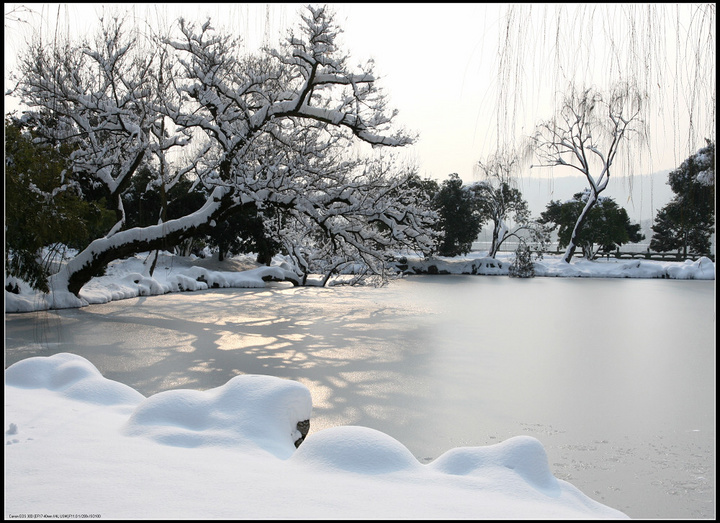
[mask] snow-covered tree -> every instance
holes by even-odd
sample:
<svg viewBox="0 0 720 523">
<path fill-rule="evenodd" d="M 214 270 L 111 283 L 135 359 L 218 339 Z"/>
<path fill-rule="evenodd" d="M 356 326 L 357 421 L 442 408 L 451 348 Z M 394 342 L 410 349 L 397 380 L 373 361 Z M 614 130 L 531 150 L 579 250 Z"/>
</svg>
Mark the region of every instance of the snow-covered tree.
<svg viewBox="0 0 720 523">
<path fill-rule="evenodd" d="M 476 200 L 484 221 L 488 220 L 493 223 L 492 241 L 488 256 L 495 257 L 502 244 L 507 240 L 514 237 L 518 240 L 522 237 L 537 245 L 543 251 L 547 238 L 547 234 L 543 226 L 536 221 L 531 219 L 527 203 L 523 198 L 521 192 L 514 185 L 520 163 L 519 157 L 512 153 L 497 153 L 486 160 L 477 162 L 482 177 L 481 181 L 471 185 L 470 189 Z"/>
<path fill-rule="evenodd" d="M 585 177 L 589 185 L 589 192 L 585 206 L 577 219 L 563 258 L 569 264 L 578 245 L 578 237 L 589 212 L 597 202 L 599 196 L 606 188 L 611 175 L 611 168 L 621 145 L 637 130 L 635 126 L 638 122 L 642 104 L 642 96 L 637 90 L 627 85 L 619 84 L 607 95 L 590 88 L 579 91 L 572 85 L 554 119 L 539 124 L 530 140 L 530 144 L 541 163 L 535 167 L 549 167 L 560 166 L 573 168 Z"/>
<path fill-rule="evenodd" d="M 514 258 L 511 263 L 508 270 L 509 277 L 528 278 L 535 277 L 536 274 L 533 259 L 533 255 L 530 247 L 525 240 L 521 238 L 514 254 Z M 537 256 L 540 260 L 542 257 L 542 252 Z"/>
<path fill-rule="evenodd" d="M 48 291 L 48 278 L 56 264 L 67 249 L 81 249 L 114 223 L 114 213 L 107 210 L 101 202 L 79 198 L 78 182 L 67 174 L 68 157 L 72 151 L 70 147 L 54 147 L 34 141 L 32 133 L 16 119 L 8 118 L 5 122 L 5 217 L 5 270 L 8 275 L 21 278 L 39 290 Z"/>
<path fill-rule="evenodd" d="M 381 168 L 346 155 L 352 144 L 359 141 L 378 147 L 401 147 L 414 141 L 407 133 L 391 130 L 396 111 L 388 111 L 385 96 L 376 85 L 371 63 L 353 69 L 334 41 L 339 31 L 328 8 L 306 8 L 298 35 L 291 33 L 282 49 L 266 49 L 261 55 L 243 56 L 236 41 L 213 30 L 209 20 L 200 27 L 179 19 L 177 34 L 149 40 L 137 31 L 124 31 L 122 22 L 104 23 L 101 37 L 94 44 L 66 45 L 50 49 L 37 42 L 22 59 L 17 95 L 38 114 L 50 115 L 52 119 L 34 119 L 39 132 L 48 140 L 71 141 L 76 149 L 71 158 L 73 170 L 84 174 L 107 193 L 117 212 L 117 223 L 104 237 L 96 239 L 50 279 L 53 288 L 78 294 L 82 286 L 114 259 L 171 245 L 207 230 L 245 205 L 278 209 L 280 218 L 267 227 L 276 232 L 295 263 L 289 278 L 299 284 L 315 266 L 307 257 L 323 258 L 334 271 L 352 261 L 363 265 L 367 272 L 382 275 L 390 250 L 408 248 L 424 253 L 434 245 L 429 227 L 434 218 L 431 211 L 404 189 L 413 173 L 396 173 L 392 165 Z M 166 190 L 188 176 L 210 194 L 200 208 L 182 217 L 139 228 L 125 229 L 122 196 L 143 161 L 155 161 L 160 177 L 153 186 Z"/>
<path fill-rule="evenodd" d="M 689 253 L 706 254 L 710 252 L 710 239 L 715 230 L 715 143 L 708 140 L 706 145 L 688 158 L 676 169 L 668 174 L 668 183 L 675 194 L 672 200 L 658 211 L 652 229 L 654 233 L 651 240 L 650 248 L 657 251 L 670 251 L 676 249 L 685 256 Z"/>
</svg>

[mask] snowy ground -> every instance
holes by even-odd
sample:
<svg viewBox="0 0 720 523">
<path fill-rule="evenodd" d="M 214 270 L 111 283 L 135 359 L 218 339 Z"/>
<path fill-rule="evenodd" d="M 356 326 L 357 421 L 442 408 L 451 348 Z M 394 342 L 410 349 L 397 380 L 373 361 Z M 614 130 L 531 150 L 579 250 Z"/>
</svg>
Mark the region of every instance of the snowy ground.
<svg viewBox="0 0 720 523">
<path fill-rule="evenodd" d="M 493 446 L 454 448 L 427 465 L 420 463 L 400 442 L 374 429 L 356 426 L 335 427 L 312 434 L 295 450 L 296 423 L 311 416 L 311 393 L 298 382 L 268 376 L 240 375 L 218 388 L 205 391 L 171 390 L 146 398 L 128 386 L 103 378 L 92 364 L 78 355 L 62 353 L 47 357 L 27 358 L 7 368 L 5 378 L 5 518 L 220 519 L 330 519 L 625 518 L 625 514 L 593 501 L 573 486 L 551 475 L 545 450 L 537 439 L 520 435 Z"/>
<path fill-rule="evenodd" d="M 87 359 L 63 352 L 49 357 L 27 358 L 7 368 L 5 374 L 5 519 L 22 518 L 202 519 L 243 518 L 331 519 L 626 518 L 625 514 L 594 501 L 570 484 L 552 476 L 543 444 L 531 436 L 517 436 L 493 446 L 453 448 L 427 465 L 420 463 L 402 443 L 385 434 L 365 427 L 342 426 L 311 433 L 296 450 L 294 442 L 299 436 L 297 423 L 312 418 L 312 399 L 308 389 L 300 383 L 269 376 L 241 375 L 210 391 L 172 390 L 146 397 L 126 385 L 106 379 Z M 90 281 L 81 292 L 82 301 L 36 294 L 20 283 L 20 294 L 6 292 L 6 313 L 44 309 L 52 304 L 70 307 L 138 296 L 211 287 L 264 287 L 263 277 L 277 268 L 257 267 L 250 258 L 241 257 L 223 262 L 163 256 L 151 278 L 143 255 L 110 265 L 106 276 Z M 715 264 L 705 258 L 696 262 L 604 261 L 567 263 L 547 258 L 535 266 L 539 276 L 715 279 Z M 409 265 L 435 264 L 439 272 L 507 275 L 508 259 L 491 260 L 480 255 L 463 259 L 408 260 Z"/>
</svg>

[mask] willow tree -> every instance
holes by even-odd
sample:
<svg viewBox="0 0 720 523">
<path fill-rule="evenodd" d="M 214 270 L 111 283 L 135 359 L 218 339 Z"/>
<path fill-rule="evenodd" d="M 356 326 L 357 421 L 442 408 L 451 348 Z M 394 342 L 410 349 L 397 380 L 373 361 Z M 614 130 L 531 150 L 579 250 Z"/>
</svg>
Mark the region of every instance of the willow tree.
<svg viewBox="0 0 720 523">
<path fill-rule="evenodd" d="M 499 23 L 497 61 L 497 89 L 495 103 L 496 149 L 512 149 L 525 138 L 523 128 L 533 128 L 537 119 L 561 104 L 569 91 L 593 85 L 601 92 L 608 92 L 616 85 L 624 83 L 643 95 L 645 101 L 638 115 L 642 142 L 626 148 L 616 162 L 622 161 L 627 176 L 641 170 L 650 174 L 656 170 L 654 163 L 660 154 L 673 154 L 673 159 L 665 159 L 662 167 L 673 168 L 705 144 L 705 137 L 714 141 L 716 121 L 715 94 L 716 84 L 715 3 L 662 4 L 507 4 Z"/>
<path fill-rule="evenodd" d="M 542 225 L 531 218 L 527 202 L 516 186 L 521 159 L 516 152 L 497 152 L 486 159 L 478 162 L 477 166 L 482 178 L 479 182 L 474 183 L 470 187 L 480 209 L 482 220 L 492 222 L 493 227 L 491 245 L 487 256 L 494 258 L 504 242 L 511 238 L 515 238 L 526 246 L 528 240 L 538 246 L 542 252 L 548 239 L 548 233 Z"/>
<path fill-rule="evenodd" d="M 639 127 L 643 98 L 637 91 L 627 86 L 618 86 L 610 93 L 604 94 L 590 88 L 579 91 L 572 90 L 565 98 L 555 118 L 539 124 L 530 144 L 541 161 L 537 166 L 553 167 L 560 166 L 575 170 L 584 176 L 589 186 L 589 194 L 585 205 L 576 222 L 563 258 L 565 262 L 570 262 L 578 245 L 578 237 L 590 211 L 598 201 L 599 195 L 607 188 L 614 162 L 622 145 Z"/>
</svg>

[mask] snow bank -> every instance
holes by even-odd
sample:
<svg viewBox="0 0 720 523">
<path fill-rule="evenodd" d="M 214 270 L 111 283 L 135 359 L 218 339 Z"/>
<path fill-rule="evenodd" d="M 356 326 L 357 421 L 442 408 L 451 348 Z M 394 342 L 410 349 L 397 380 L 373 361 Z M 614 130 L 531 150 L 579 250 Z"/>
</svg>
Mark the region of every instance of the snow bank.
<svg viewBox="0 0 720 523">
<path fill-rule="evenodd" d="M 432 258 L 410 257 L 406 257 L 407 263 L 407 269 L 404 271 L 411 274 L 456 274 L 489 275 L 508 275 L 510 262 L 505 260 L 500 260 L 488 257 L 472 258 L 464 258 L 460 257 L 456 258 L 436 257 Z"/>
<path fill-rule="evenodd" d="M 74 308 L 78 308 L 86 306 L 91 303 L 81 297 L 79 298 L 69 292 L 52 292 L 48 294 L 41 293 L 33 290 L 27 284 L 23 284 L 20 288 L 20 293 L 16 293 L 5 291 L 5 312 L 28 312 L 40 310 Z"/>
<path fill-rule="evenodd" d="M 568 264 L 564 262 L 559 256 L 547 256 L 540 260 L 534 262 L 536 277 L 581 277 L 604 278 L 639 278 L 692 279 L 715 280 L 715 263 L 705 256 L 696 261 L 672 262 L 645 260 L 600 260 L 589 261 L 578 257 Z M 441 257 L 432 258 L 406 257 L 404 263 L 400 265 L 407 274 L 466 274 L 489 275 L 508 275 L 513 256 L 505 255 L 499 259 L 472 254 L 466 257 L 447 258 Z"/>
<path fill-rule="evenodd" d="M 48 357 L 31 357 L 6 368 L 5 405 L 5 519 L 31 514 L 59 518 L 82 515 L 116 519 L 410 519 L 546 518 L 551 519 L 628 518 L 625 514 L 594 501 L 568 483 L 551 475 L 543 445 L 531 436 L 519 436 L 491 446 L 454 448 L 428 464 L 421 464 L 402 443 L 379 431 L 359 426 L 336 427 L 309 434 L 296 451 L 294 444 L 296 421 L 310 418 L 312 405 L 308 389 L 298 382 L 267 376 L 239 375 L 222 386 L 207 391 L 173 390 L 146 397 L 126 386 L 104 378 L 90 362 L 74 354 L 63 353 Z"/>
<path fill-rule="evenodd" d="M 298 449 L 292 457 L 293 462 L 324 469 L 346 471 L 364 474 L 383 474 L 399 471 L 418 471 L 423 467 L 420 463 L 405 446 L 390 436 L 371 428 L 356 426 L 343 426 L 323 430 L 309 437 Z"/>
<path fill-rule="evenodd" d="M 18 287 L 19 293 L 5 291 L 5 312 L 26 312 L 51 309 L 74 308 L 140 296 L 160 295 L 171 292 L 194 291 L 220 287 L 251 288 L 264 288 L 267 281 L 292 281 L 298 278 L 282 256 L 276 256 L 271 266 L 256 266 L 247 255 L 234 258 L 241 260 L 240 266 L 253 268 L 242 270 L 216 270 L 198 265 L 198 259 L 174 256 L 169 253 L 160 255 L 153 277 L 149 275 L 149 255 L 145 253 L 123 260 L 115 261 L 108 266 L 105 276 L 93 278 L 80 290 L 80 299 L 67 292 L 38 293 L 25 283 L 14 278 L 6 279 Z M 578 258 L 569 264 L 556 257 L 547 256 L 542 260 L 535 262 L 536 276 L 545 277 L 644 278 L 691 279 L 715 280 L 715 263 L 705 256 L 693 262 L 665 262 L 645 260 L 602 260 L 588 261 Z M 492 258 L 476 253 L 466 257 L 442 258 L 404 257 L 403 262 L 396 265 L 407 274 L 464 274 L 508 276 L 512 256 Z M 320 285 L 324 278 L 309 276 L 306 285 Z M 223 262 L 210 264 L 217 269 Z"/>
<path fill-rule="evenodd" d="M 715 263 L 706 257 L 702 257 L 694 262 L 688 260 L 678 265 L 669 266 L 666 270 L 668 275 L 668 277 L 676 279 L 715 279 Z"/>
<path fill-rule="evenodd" d="M 18 362 L 10 366 L 5 372 L 5 386 L 36 389 L 40 388 L 58 392 L 67 397 L 81 401 L 106 405 L 135 405 L 145 399 L 143 395 L 130 387 L 124 384 L 104 378 L 98 369 L 87 360 L 77 355 L 66 353 L 60 353 L 47 357 L 32 357 Z"/>
<path fill-rule="evenodd" d="M 170 390 L 153 395 L 138 406 L 131 416 L 125 428 L 125 434 L 132 436 L 145 436 L 163 444 L 181 447 L 215 446 L 234 447 L 249 446 L 264 450 L 281 459 L 287 459 L 295 449 L 294 442 L 303 437 L 297 428 L 298 422 L 311 420 L 312 402 L 309 389 L 300 383 L 265 375 L 238 375 L 221 387 L 205 391 L 183 390 Z"/>
</svg>

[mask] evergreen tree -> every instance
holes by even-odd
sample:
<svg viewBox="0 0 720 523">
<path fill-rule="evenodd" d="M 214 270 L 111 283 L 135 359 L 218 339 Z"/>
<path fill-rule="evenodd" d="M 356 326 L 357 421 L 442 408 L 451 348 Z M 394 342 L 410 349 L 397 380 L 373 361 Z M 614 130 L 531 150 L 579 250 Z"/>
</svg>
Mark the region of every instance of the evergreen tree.
<svg viewBox="0 0 720 523">
<path fill-rule="evenodd" d="M 707 139 L 707 145 L 688 158 L 675 170 L 668 174 L 668 183 L 675 194 L 672 200 L 657 213 L 652 229 L 654 233 L 650 243 L 650 249 L 660 252 L 679 250 L 685 257 L 689 254 L 708 254 L 710 250 L 710 237 L 714 233 L 715 213 L 715 144 Z"/>
<path fill-rule="evenodd" d="M 69 144 L 57 145 L 35 143 L 32 130 L 19 120 L 12 118 L 5 120 L 5 260 L 6 274 L 26 280 L 33 288 L 48 292 L 48 277 L 56 254 L 62 254 L 66 248 L 81 249 L 88 245 L 91 240 L 111 227 L 114 221 L 114 213 L 106 209 L 104 200 L 88 201 L 81 198 L 82 188 L 67 167 L 72 148 Z"/>
<path fill-rule="evenodd" d="M 576 232 L 576 245 L 581 247 L 584 256 L 588 259 L 592 259 L 599 250 L 609 252 L 628 242 L 637 243 L 646 237 L 640 233 L 640 225 L 631 223 L 626 210 L 618 206 L 612 198 L 606 197 L 600 197 L 593 208 L 588 212 L 582 228 Z M 542 213 L 539 221 L 544 224 L 552 224 L 552 230 L 558 227 L 558 248 L 565 248 L 569 243 L 578 218 L 585 207 L 589 195 L 587 191 L 575 194 L 572 199 L 563 203 L 559 201 L 551 201 Z"/>
<path fill-rule="evenodd" d="M 126 228 L 143 227 L 157 224 L 161 209 L 160 193 L 156 190 L 152 190 L 149 186 L 156 176 L 148 165 L 143 165 L 132 178 L 130 186 L 123 194 L 123 204 L 126 216 Z"/>
<path fill-rule="evenodd" d="M 466 254 L 471 250 L 472 243 L 481 231 L 482 219 L 477 207 L 473 192 L 464 187 L 458 174 L 454 173 L 449 175 L 449 179 L 443 182 L 434 199 L 435 208 L 439 216 L 438 225 L 441 235 L 438 247 L 438 255 L 451 257 Z"/>
<path fill-rule="evenodd" d="M 269 264 L 273 255 L 279 252 L 279 243 L 267 237 L 264 230 L 264 216 L 259 212 L 255 203 L 240 206 L 236 212 L 219 221 L 208 234 L 199 234 L 195 239 L 208 246 L 217 248 L 220 262 L 229 255 L 251 252 L 258 252 L 258 262 Z M 134 176 L 129 189 L 123 194 L 127 228 L 144 227 L 156 224 L 161 216 L 162 210 L 161 191 L 154 185 L 158 178 L 149 165 L 143 165 Z M 175 219 L 191 213 L 199 209 L 208 197 L 200 184 L 193 188 L 191 182 L 184 177 L 166 191 L 167 207 L 164 220 Z M 169 249 L 177 246 L 168 244 L 164 248 Z"/>
<path fill-rule="evenodd" d="M 251 203 L 241 207 L 240 210 L 215 226 L 208 235 L 208 245 L 218 247 L 218 258 L 221 262 L 228 255 L 253 252 L 257 252 L 257 262 L 269 265 L 273 256 L 280 251 L 280 244 L 266 234 L 263 214 L 259 212 L 255 204 Z"/>
</svg>

